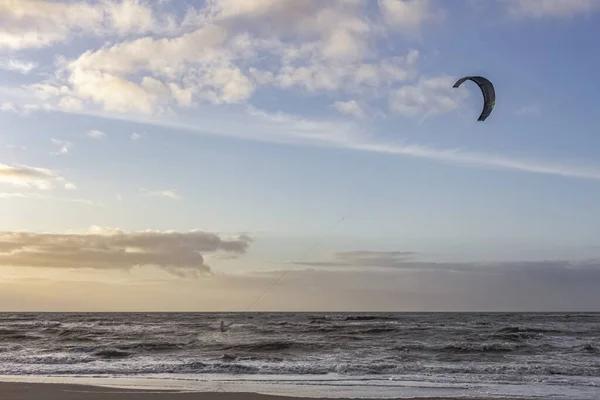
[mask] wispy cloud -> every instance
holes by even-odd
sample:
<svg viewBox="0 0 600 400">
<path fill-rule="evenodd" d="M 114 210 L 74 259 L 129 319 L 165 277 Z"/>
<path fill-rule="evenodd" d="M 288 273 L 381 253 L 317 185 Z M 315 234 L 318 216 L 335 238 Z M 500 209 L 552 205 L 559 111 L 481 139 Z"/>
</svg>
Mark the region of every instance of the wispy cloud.
<svg viewBox="0 0 600 400">
<path fill-rule="evenodd" d="M 0 102 L 0 111 L 5 112 L 17 112 L 17 108 L 15 106 L 12 102 Z"/>
<path fill-rule="evenodd" d="M 134 132 L 133 134 L 132 132 L 130 139 L 131 137 L 131 140 L 135 141 L 139 141 L 142 137 L 142 135 L 138 133 Z"/>
<path fill-rule="evenodd" d="M 37 67 L 36 63 L 28 61 L 22 61 L 17 59 L 13 59 L 9 58 L 10 59 L 0 59 L 0 69 L 19 72 L 23 74 L 27 74 Z"/>
<path fill-rule="evenodd" d="M 89 200 L 85 199 L 56 196 L 38 193 L 9 192 L 0 192 L 0 199 L 12 199 L 16 198 L 21 199 L 49 200 L 54 201 L 66 202 L 83 204 L 91 206 L 100 206 L 103 204 Z"/>
<path fill-rule="evenodd" d="M 319 261 L 304 261 L 294 262 L 294 264 L 315 267 L 356 267 L 369 268 L 373 267 L 386 268 L 400 268 L 409 264 L 417 253 L 408 251 L 347 251 L 334 254 L 333 260 Z"/>
<path fill-rule="evenodd" d="M 35 188 L 45 190 L 51 189 L 58 185 L 68 189 L 74 189 L 75 185 L 65 179 L 49 169 L 26 166 L 11 166 L 3 164 L 0 164 L 0 183 L 5 183 L 13 186 L 20 187 Z"/>
<path fill-rule="evenodd" d="M 580 165 L 513 158 L 511 157 L 453 149 L 436 149 L 425 146 L 413 145 L 360 144 L 352 147 L 361 150 L 431 159 L 459 165 L 472 166 L 482 168 L 492 168 L 503 169 L 583 179 L 600 180 L 600 165 Z"/>
<path fill-rule="evenodd" d="M 304 118 L 284 113 L 270 113 L 249 106 L 246 111 L 226 116 L 216 111 L 212 113 L 202 112 L 202 122 L 186 118 L 172 119 L 102 112 L 84 112 L 83 114 L 104 118 L 130 121 L 143 124 L 165 127 L 195 134 L 222 135 L 247 140 L 297 145 L 332 147 L 419 158 L 448 163 L 454 165 L 481 168 L 491 168 L 600 181 L 600 165 L 594 164 L 571 163 L 552 160 L 544 160 L 533 158 L 521 158 L 498 154 L 453 148 L 438 148 L 423 144 L 410 144 L 391 141 L 377 141 L 372 134 L 367 134 L 357 125 L 347 121 Z"/>
<path fill-rule="evenodd" d="M 143 194 L 147 196 L 162 197 L 171 199 L 175 200 L 179 200 L 183 198 L 175 192 L 177 191 L 171 189 L 163 190 L 149 190 L 145 188 L 140 188 L 139 191 Z"/>
<path fill-rule="evenodd" d="M 410 116 L 419 116 L 434 115 L 454 110 L 458 108 L 463 100 L 468 96 L 468 92 L 462 88 L 454 89 L 453 85 L 456 79 L 449 76 L 441 76 L 432 78 L 420 78 L 416 84 L 403 86 L 391 94 L 389 100 L 389 107 L 391 111 Z"/>
<path fill-rule="evenodd" d="M 107 136 L 106 135 L 104 132 L 97 130 L 92 130 L 88 132 L 87 133 L 86 135 L 91 138 L 98 139 L 102 139 Z"/>
<path fill-rule="evenodd" d="M 27 151 L 27 147 L 25 146 L 19 146 L 12 144 L 7 144 L 6 147 L 7 148 L 11 150 L 19 150 L 25 152 L 23 151 Z"/>
<path fill-rule="evenodd" d="M 440 272 L 461 272 L 493 274 L 512 272 L 520 272 L 526 274 L 532 274 L 550 272 L 559 272 L 567 274 L 571 271 L 586 270 L 593 272 L 600 278 L 600 260 L 567 261 L 563 260 L 548 260 L 534 261 L 456 262 L 441 261 L 435 262 L 418 260 L 419 253 L 407 251 L 347 251 L 334 254 L 331 260 L 292 262 L 298 265 L 327 268 L 332 267 L 344 269 L 353 268 L 384 268 L 425 272 L 429 271 Z"/>
<path fill-rule="evenodd" d="M 71 146 L 72 148 L 72 143 L 68 141 L 58 140 L 60 139 L 51 138 L 52 143 L 53 143 L 58 146 L 58 150 L 52 154 L 60 155 L 69 153 Z"/>
<path fill-rule="evenodd" d="M 359 103 L 355 100 L 351 100 L 349 101 L 336 101 L 333 105 L 334 108 L 341 113 L 359 118 L 365 118 L 365 113 L 363 109 Z"/>
</svg>

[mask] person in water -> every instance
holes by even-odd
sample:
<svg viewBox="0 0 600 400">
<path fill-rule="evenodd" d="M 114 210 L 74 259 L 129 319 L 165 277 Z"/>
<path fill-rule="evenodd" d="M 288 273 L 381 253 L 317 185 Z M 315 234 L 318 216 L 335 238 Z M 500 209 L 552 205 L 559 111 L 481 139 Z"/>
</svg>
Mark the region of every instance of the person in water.
<svg viewBox="0 0 600 400">
<path fill-rule="evenodd" d="M 222 320 L 221 319 L 220 328 L 221 332 L 223 333 L 227 332 L 228 328 L 233 324 L 233 322 L 228 324 L 224 324 L 226 323 Z"/>
</svg>

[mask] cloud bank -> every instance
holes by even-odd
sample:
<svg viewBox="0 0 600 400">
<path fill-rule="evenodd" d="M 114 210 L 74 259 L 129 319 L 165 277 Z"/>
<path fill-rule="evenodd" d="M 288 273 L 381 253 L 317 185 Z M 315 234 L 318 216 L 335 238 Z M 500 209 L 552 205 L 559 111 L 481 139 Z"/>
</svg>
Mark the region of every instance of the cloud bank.
<svg viewBox="0 0 600 400">
<path fill-rule="evenodd" d="M 381 268 L 419 272 L 445 272 L 480 273 L 494 275 L 511 273 L 534 274 L 542 274 L 551 273 L 556 275 L 583 272 L 588 272 L 600 278 L 600 260 L 571 261 L 563 260 L 519 261 L 491 262 L 435 262 L 418 260 L 419 253 L 407 251 L 348 251 L 333 254 L 333 260 L 321 261 L 312 261 L 294 262 L 294 264 L 312 267 L 331 267 L 344 269 L 353 268 L 365 269 L 374 268 Z"/>
<path fill-rule="evenodd" d="M 240 255 L 245 253 L 250 243 L 250 239 L 244 235 L 236 238 L 223 239 L 216 234 L 198 231 L 182 232 L 165 232 L 155 231 L 127 232 L 116 229 L 96 229 L 92 233 L 82 234 L 60 234 L 17 232 L 0 232 L 0 266 L 11 266 L 84 269 L 127 269 L 135 266 L 154 265 L 176 274 L 195 274 L 210 273 L 210 267 L 205 263 L 203 255 L 207 253 L 222 252 L 233 255 Z"/>
</svg>

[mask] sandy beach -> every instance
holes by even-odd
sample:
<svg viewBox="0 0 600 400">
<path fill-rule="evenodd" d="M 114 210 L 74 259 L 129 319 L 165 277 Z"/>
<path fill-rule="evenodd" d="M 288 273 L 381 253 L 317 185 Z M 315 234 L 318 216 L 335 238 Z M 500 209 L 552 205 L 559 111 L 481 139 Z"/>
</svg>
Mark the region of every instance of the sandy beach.
<svg viewBox="0 0 600 400">
<path fill-rule="evenodd" d="M 93 386 L 58 384 L 30 383 L 14 383 L 0 382 L 0 399 L 5 400 L 103 400 L 107 398 L 114 400 L 237 400 L 268 400 L 289 399 L 290 397 L 267 395 L 252 393 L 227 393 L 205 392 L 193 392 L 134 390 L 110 388 Z M 442 400 L 433 398 L 421 398 L 412 399 Z M 443 400 L 458 400 L 459 399 L 444 398 Z M 469 400 L 486 400 L 482 398 Z M 495 398 L 493 400 L 509 400 Z"/>
</svg>

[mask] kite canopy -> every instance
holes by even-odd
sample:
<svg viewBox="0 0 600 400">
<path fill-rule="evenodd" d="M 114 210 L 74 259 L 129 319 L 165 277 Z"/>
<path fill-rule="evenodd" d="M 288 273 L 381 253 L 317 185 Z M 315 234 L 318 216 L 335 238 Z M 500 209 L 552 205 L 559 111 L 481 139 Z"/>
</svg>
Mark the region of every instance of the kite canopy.
<svg viewBox="0 0 600 400">
<path fill-rule="evenodd" d="M 483 77 L 479 76 L 466 76 L 461 78 L 454 84 L 453 88 L 458 88 L 461 84 L 467 80 L 470 80 L 476 83 L 479 87 L 483 95 L 484 100 L 484 104 L 483 109 L 477 121 L 484 121 L 491 113 L 495 105 L 495 90 L 493 84 L 487 79 Z"/>
</svg>

